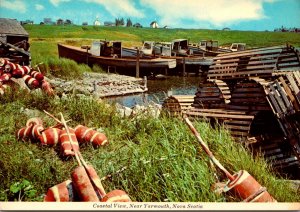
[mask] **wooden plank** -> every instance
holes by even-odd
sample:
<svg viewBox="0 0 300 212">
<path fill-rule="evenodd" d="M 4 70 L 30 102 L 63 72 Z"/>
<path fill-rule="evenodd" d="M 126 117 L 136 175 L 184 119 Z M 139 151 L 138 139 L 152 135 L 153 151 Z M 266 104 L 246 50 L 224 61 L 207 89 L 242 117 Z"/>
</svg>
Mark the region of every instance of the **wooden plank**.
<svg viewBox="0 0 300 212">
<path fill-rule="evenodd" d="M 254 116 L 248 115 L 240 115 L 224 114 L 219 114 L 209 113 L 195 112 L 189 111 L 185 114 L 191 115 L 205 117 L 210 117 L 223 119 L 224 117 L 225 119 L 228 118 L 240 119 L 247 120 L 253 120 L 254 118 Z"/>
<path fill-rule="evenodd" d="M 263 98 L 265 97 L 264 93 L 255 93 L 251 92 L 237 93 L 235 92 L 231 94 L 232 98 L 240 98 L 238 97 L 245 98 L 261 97 L 260 98 L 262 97 Z"/>
<path fill-rule="evenodd" d="M 267 94 L 270 100 L 270 103 L 273 109 L 274 109 L 274 113 L 276 114 L 280 114 L 281 112 L 280 106 L 278 104 L 275 99 L 275 98 L 271 92 L 267 90 Z"/>
<path fill-rule="evenodd" d="M 208 73 L 208 77 L 221 76 L 219 75 L 224 76 L 234 76 L 239 75 L 237 76 L 246 75 L 253 75 L 266 74 L 270 74 L 274 71 L 272 70 L 262 70 L 258 71 L 252 71 L 254 72 L 248 71 L 242 71 L 231 73 L 216 73 L 212 74 Z"/>
<path fill-rule="evenodd" d="M 272 84 L 269 85 L 269 86 L 272 92 L 275 99 L 276 100 L 279 107 L 283 114 L 284 112 L 284 115 L 287 111 L 287 109 L 282 101 L 282 100 L 279 95 L 279 94 Z"/>
<path fill-rule="evenodd" d="M 227 114 L 237 114 L 244 115 L 247 113 L 245 112 L 244 112 L 233 110 L 216 109 L 202 109 L 194 108 L 190 111 L 197 112 L 208 112 L 212 113 Z"/>
<path fill-rule="evenodd" d="M 293 105 L 297 112 L 298 111 L 300 110 L 300 106 L 296 100 L 289 87 L 286 83 L 284 79 L 282 78 L 284 77 L 279 77 L 279 80 L 283 86 L 284 89 L 287 94 Z"/>
<path fill-rule="evenodd" d="M 230 130 L 230 134 L 233 135 L 237 136 L 241 136 L 245 137 L 249 135 L 249 133 L 247 132 L 233 131 Z"/>
<path fill-rule="evenodd" d="M 294 72 L 293 75 L 296 80 L 296 81 L 298 85 L 299 87 L 300 85 L 300 76 L 296 73 L 298 72 Z"/>
<path fill-rule="evenodd" d="M 258 55 L 271 54 L 280 53 L 284 47 L 280 46 L 276 47 L 271 47 L 255 49 L 233 53 L 220 54 L 213 59 L 218 60 L 224 59 L 236 57 L 249 56 L 255 55 L 260 54 Z"/>
<path fill-rule="evenodd" d="M 226 128 L 231 130 L 232 129 L 237 129 L 243 131 L 243 130 L 249 132 L 250 130 L 250 126 L 243 126 L 231 125 L 227 125 L 225 126 Z"/>
<path fill-rule="evenodd" d="M 286 107 L 289 111 L 292 110 L 292 106 L 288 100 L 286 94 L 283 90 L 281 86 L 280 85 L 277 80 L 275 80 L 275 84 L 277 88 L 277 89 L 279 92 L 283 100 Z"/>
<path fill-rule="evenodd" d="M 287 78 L 291 85 L 295 93 L 296 98 L 300 104 L 300 92 L 299 88 L 293 78 L 289 73 L 287 76 Z"/>
<path fill-rule="evenodd" d="M 234 92 L 240 93 L 244 92 L 242 93 L 246 92 L 244 93 L 249 92 L 264 92 L 262 88 L 260 87 L 244 87 L 246 88 L 242 87 L 236 87 L 234 90 Z"/>
</svg>

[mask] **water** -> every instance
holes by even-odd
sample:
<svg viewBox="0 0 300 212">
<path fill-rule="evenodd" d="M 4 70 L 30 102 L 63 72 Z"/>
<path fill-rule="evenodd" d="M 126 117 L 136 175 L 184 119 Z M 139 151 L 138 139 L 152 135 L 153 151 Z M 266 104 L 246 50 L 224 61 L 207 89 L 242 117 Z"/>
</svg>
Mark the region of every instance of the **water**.
<svg viewBox="0 0 300 212">
<path fill-rule="evenodd" d="M 148 92 L 141 94 L 109 98 L 107 100 L 110 102 L 114 102 L 118 103 L 127 107 L 132 107 L 136 105 L 146 105 L 152 101 L 159 104 L 162 104 L 165 98 L 169 95 L 194 95 L 196 92 L 200 82 L 204 79 L 200 77 L 187 77 L 171 76 L 164 80 L 148 80 L 147 82 Z"/>
</svg>

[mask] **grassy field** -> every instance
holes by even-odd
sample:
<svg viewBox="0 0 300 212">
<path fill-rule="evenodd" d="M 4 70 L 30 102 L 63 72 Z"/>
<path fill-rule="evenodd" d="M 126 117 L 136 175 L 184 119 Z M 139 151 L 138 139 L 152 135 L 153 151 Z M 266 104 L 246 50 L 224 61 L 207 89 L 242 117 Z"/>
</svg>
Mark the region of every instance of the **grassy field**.
<svg viewBox="0 0 300 212">
<path fill-rule="evenodd" d="M 36 143 L 18 141 L 15 136 L 16 131 L 25 125 L 27 119 L 35 116 L 42 117 L 45 126 L 50 126 L 56 123 L 41 111 L 46 110 L 58 117 L 61 111 L 64 115 L 66 120 L 71 119 L 70 126 L 74 127 L 79 124 L 98 129 L 106 134 L 110 142 L 107 146 L 96 149 L 89 145 L 80 146 L 83 157 L 95 168 L 100 177 L 112 174 L 112 178 L 102 181 L 106 192 L 116 189 L 121 189 L 127 192 L 133 201 L 156 202 L 229 202 L 241 201 L 228 193 L 219 195 L 211 191 L 213 184 L 218 181 L 228 181 L 225 177 L 211 166 L 207 157 L 199 147 L 187 126 L 179 119 L 163 115 L 159 118 L 148 117 L 145 112 L 136 118 L 123 118 L 118 115 L 114 106 L 107 107 L 105 103 L 90 99 L 73 96 L 66 98 L 51 98 L 37 92 L 29 93 L 17 89 L 5 93 L 0 99 L 0 201 L 42 201 L 47 189 L 70 178 L 71 171 L 77 166 L 75 159 L 63 160 L 60 156 L 58 147 L 46 147 Z M 219 40 L 220 44 L 228 44 L 232 42 L 245 42 L 252 47 L 275 45 L 289 43 L 299 46 L 299 34 L 289 33 L 259 32 L 229 32 L 209 30 L 149 29 L 103 27 L 95 28 L 91 26 L 84 28 L 80 26 L 49 26 L 27 25 L 26 29 L 30 35 L 31 50 L 33 64 L 44 63 L 40 66 L 45 74 L 69 78 L 79 77 L 84 71 L 102 71 L 97 67 L 90 68 L 84 65 L 78 65 L 72 61 L 64 59 L 57 59 L 57 41 L 76 45 L 89 44 L 94 39 L 106 38 L 110 40 L 123 40 L 127 46 L 140 45 L 142 40 L 169 41 L 176 38 L 188 38 L 192 42 L 196 42 L 202 39 L 214 39 Z M 300 196 L 293 190 L 260 158 L 253 157 L 248 150 L 232 140 L 227 132 L 221 126 L 213 130 L 207 122 L 196 122 L 195 126 L 222 164 L 233 173 L 242 170 L 246 170 L 280 202 L 300 202 Z M 125 168 L 123 172 L 115 174 L 120 169 Z"/>
</svg>

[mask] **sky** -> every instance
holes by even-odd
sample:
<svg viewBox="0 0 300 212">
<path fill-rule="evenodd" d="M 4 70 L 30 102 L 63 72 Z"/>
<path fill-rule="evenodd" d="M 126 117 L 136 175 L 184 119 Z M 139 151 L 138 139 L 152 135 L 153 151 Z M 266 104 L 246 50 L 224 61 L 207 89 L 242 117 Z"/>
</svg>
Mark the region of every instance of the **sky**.
<svg viewBox="0 0 300 212">
<path fill-rule="evenodd" d="M 60 18 L 64 20 L 69 19 L 75 24 L 81 25 L 83 22 L 87 22 L 91 26 L 97 17 L 102 25 L 106 21 L 114 22 L 116 18 L 124 18 L 125 22 L 129 17 L 133 23 L 139 23 L 148 28 L 152 21 L 156 21 L 160 27 L 195 29 L 221 29 L 228 27 L 232 30 L 271 31 L 282 26 L 289 28 L 294 27 L 300 28 L 300 0 L 0 0 L 0 18 L 13 18 L 22 21 L 29 19 L 34 21 L 35 24 L 39 24 L 45 18 L 51 18 L 53 22 Z"/>
</svg>

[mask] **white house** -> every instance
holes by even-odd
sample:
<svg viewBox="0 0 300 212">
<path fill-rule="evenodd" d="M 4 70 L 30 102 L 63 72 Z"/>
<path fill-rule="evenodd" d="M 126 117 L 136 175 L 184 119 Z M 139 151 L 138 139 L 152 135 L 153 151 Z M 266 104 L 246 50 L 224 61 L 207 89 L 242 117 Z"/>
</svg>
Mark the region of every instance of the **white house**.
<svg viewBox="0 0 300 212">
<path fill-rule="evenodd" d="M 100 24 L 99 17 L 97 16 L 95 21 L 94 22 L 94 26 L 100 26 Z"/>
<path fill-rule="evenodd" d="M 153 28 L 159 28 L 158 23 L 156 21 L 152 21 L 154 22 L 151 22 L 150 27 Z"/>
</svg>

